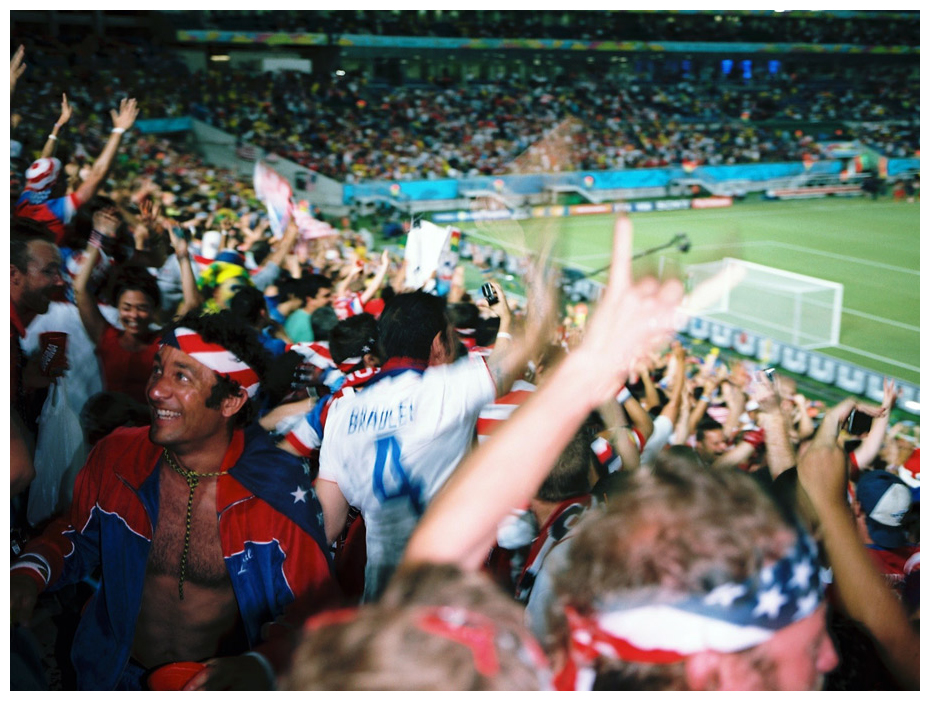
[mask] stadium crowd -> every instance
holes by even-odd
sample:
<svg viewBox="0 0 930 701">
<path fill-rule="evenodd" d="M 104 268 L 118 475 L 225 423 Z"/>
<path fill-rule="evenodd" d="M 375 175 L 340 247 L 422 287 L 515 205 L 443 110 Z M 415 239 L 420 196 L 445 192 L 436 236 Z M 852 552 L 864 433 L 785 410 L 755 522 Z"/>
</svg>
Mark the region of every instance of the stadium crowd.
<svg viewBox="0 0 930 701">
<path fill-rule="evenodd" d="M 240 139 L 326 176 L 348 183 L 379 179 L 410 180 L 504 174 L 536 138 L 571 119 L 572 160 L 564 167 L 576 170 L 658 167 L 691 162 L 707 165 L 797 161 L 824 157 L 819 142 L 859 140 L 885 157 L 911 157 L 919 152 L 918 87 L 907 67 L 889 68 L 873 75 L 842 77 L 812 66 L 743 84 L 735 68 L 729 83 L 681 76 L 665 80 L 645 68 L 596 80 L 569 73 L 555 79 L 510 77 L 488 82 L 470 81 L 462 85 L 435 83 L 390 89 L 370 82 L 364 76 L 350 75 L 327 82 L 295 72 L 266 73 L 231 70 L 188 71 L 171 53 L 90 37 L 75 49 L 43 39 L 20 111 L 33 117 L 15 133 L 27 151 L 45 143 L 41 125 L 54 117 L 61 78 L 74 78 L 75 89 L 68 96 L 79 114 L 88 115 L 88 129 L 100 125 L 100 108 L 115 96 L 146 95 L 140 118 L 191 116 L 236 135 Z M 837 132 L 837 121 L 848 124 Z"/>
<path fill-rule="evenodd" d="M 212 29 L 234 31 L 346 34 L 373 34 L 383 36 L 479 37 L 631 41 L 706 41 L 741 42 L 842 44 L 896 46 L 919 46 L 917 23 L 896 13 L 838 16 L 826 13 L 755 14 L 751 12 L 697 13 L 574 10 L 562 12 L 517 10 L 396 12 L 372 11 L 258 11 L 218 10 L 192 12 L 178 11 L 169 15 L 173 25 L 180 29 Z"/>
<path fill-rule="evenodd" d="M 59 688 L 318 689 L 919 689 L 919 427 L 890 420 L 898 389 L 888 380 L 880 407 L 848 398 L 829 408 L 809 401 L 791 379 L 715 353 L 696 355 L 673 336 L 675 314 L 723 291 L 718 280 L 684 298 L 680 283 L 630 279 L 631 223 L 616 222 L 610 279 L 591 315 L 564 312 L 545 254 L 520 263 L 528 295 L 517 305 L 490 274 L 485 300 L 467 293 L 462 267 L 414 285 L 404 262 L 340 222 L 306 231 L 307 213 L 276 231 L 251 187 L 163 140 L 133 135 L 133 124 L 176 84 L 122 96 L 127 84 L 101 81 L 105 94 L 63 86 L 47 74 L 27 84 L 32 55 L 20 49 L 11 60 L 11 98 L 22 119 L 16 130 L 52 130 L 44 140 L 23 140 L 11 193 L 11 509 L 11 689 L 49 688 L 29 622 L 57 612 Z M 247 115 L 256 94 L 273 104 L 290 96 L 245 82 L 224 87 Z M 541 124 L 508 102 L 514 138 L 529 140 Z M 513 155 L 488 137 L 470 152 L 504 161 Z M 481 104 L 447 98 L 445 115 L 481 111 Z M 433 110 L 410 95 L 393 105 L 416 116 Z M 336 139 L 336 124 L 319 120 L 315 133 Z M 867 429 L 846 421 L 854 411 L 872 419 Z M 77 414 L 81 430 L 75 446 L 66 438 Z M 475 257 L 499 259 L 495 252 L 461 247 Z M 422 135 L 413 159 L 430 144 Z"/>
</svg>

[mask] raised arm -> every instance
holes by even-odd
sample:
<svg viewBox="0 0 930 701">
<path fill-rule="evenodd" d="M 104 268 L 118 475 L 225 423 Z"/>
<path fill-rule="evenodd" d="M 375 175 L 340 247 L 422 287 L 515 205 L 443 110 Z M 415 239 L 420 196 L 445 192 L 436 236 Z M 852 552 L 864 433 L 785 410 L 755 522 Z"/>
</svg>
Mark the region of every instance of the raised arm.
<svg viewBox="0 0 930 701">
<path fill-rule="evenodd" d="M 10 91 L 12 96 L 17 82 L 24 72 L 26 68 L 26 65 L 23 61 L 25 53 L 24 45 L 20 45 L 15 52 L 11 59 L 10 68 Z"/>
<path fill-rule="evenodd" d="M 773 480 L 786 470 L 796 465 L 796 457 L 794 448 L 790 440 L 788 429 L 788 420 L 781 408 L 781 403 L 773 385 L 765 375 L 761 373 L 757 384 L 753 386 L 753 396 L 759 404 L 762 410 L 759 418 L 761 426 L 765 432 L 765 449 L 769 472 Z"/>
<path fill-rule="evenodd" d="M 629 418 L 630 424 L 642 434 L 644 441 L 648 441 L 652 434 L 654 429 L 654 423 L 652 418 L 643 407 L 635 396 L 630 395 L 623 400 L 622 406 L 626 414 Z"/>
<path fill-rule="evenodd" d="M 655 366 L 652 362 L 644 362 L 637 367 L 637 374 L 643 384 L 644 398 L 643 403 L 644 409 L 648 411 L 660 404 L 660 400 L 657 389 L 652 379 L 651 374 Z"/>
<path fill-rule="evenodd" d="M 465 294 L 465 268 L 461 264 L 455 267 L 450 283 L 450 288 L 447 297 L 447 303 L 452 304 L 461 302 Z"/>
<path fill-rule="evenodd" d="M 95 211 L 93 218 L 93 231 L 86 250 L 82 266 L 74 282 L 75 299 L 83 325 L 93 343 L 98 345 L 108 324 L 99 309 L 96 299 L 88 288 L 93 271 L 102 254 L 99 247 L 106 240 L 116 239 L 120 221 L 116 208 L 108 207 Z"/>
<path fill-rule="evenodd" d="M 333 290 L 333 297 L 336 299 L 345 297 L 349 291 L 350 286 L 354 279 L 360 275 L 362 271 L 362 261 L 358 258 L 356 263 L 342 267 L 340 273 L 348 267 L 348 271 L 335 282 Z"/>
<path fill-rule="evenodd" d="M 40 157 L 43 158 L 48 158 L 54 155 L 57 145 L 59 131 L 70 119 L 72 111 L 67 99 L 66 94 L 62 93 L 62 100 L 61 115 L 53 126 L 52 130 L 47 139 Z"/>
<path fill-rule="evenodd" d="M 125 218 L 136 220 L 133 229 L 133 236 L 135 247 L 130 262 L 144 267 L 161 268 L 165 263 L 168 257 L 167 246 L 167 237 L 159 235 L 163 227 L 161 221 L 159 200 L 146 197 L 138 203 L 139 213 L 138 217 L 132 217 L 127 211 L 123 212 Z"/>
<path fill-rule="evenodd" d="M 286 257 L 292 250 L 297 240 L 299 231 L 296 223 L 292 218 L 289 222 L 281 239 L 275 246 L 273 251 L 269 254 L 264 264 L 266 266 L 275 265 L 279 267 L 283 266 Z M 267 221 L 263 221 L 256 227 L 256 231 L 263 231 L 267 226 Z"/>
<path fill-rule="evenodd" d="M 122 136 L 134 123 L 139 111 L 135 99 L 124 98 L 121 102 L 119 111 L 111 110 L 111 117 L 113 124 L 113 129 L 101 153 L 96 160 L 88 176 L 81 184 L 75 193 L 81 203 L 89 201 L 98 190 L 111 166 L 118 149 Z"/>
<path fill-rule="evenodd" d="M 382 251 L 379 268 L 376 274 L 368 284 L 362 293 L 361 302 L 363 305 L 368 303 L 380 289 L 384 282 L 391 264 L 390 252 L 386 249 Z"/>
<path fill-rule="evenodd" d="M 795 406 L 796 418 L 795 420 L 798 440 L 803 440 L 812 436 L 815 431 L 813 420 L 809 412 L 810 403 L 807 397 L 801 393 L 796 393 L 793 398 Z"/>
<path fill-rule="evenodd" d="M 702 384 L 703 392 L 691 410 L 688 421 L 688 432 L 689 436 L 695 433 L 698 425 L 705 415 L 710 402 L 711 397 L 717 386 L 719 381 L 716 376 L 712 375 L 704 379 Z"/>
<path fill-rule="evenodd" d="M 545 253 L 531 269 L 526 282 L 527 313 L 520 333 L 512 328 L 511 312 L 502 287 L 497 282 L 491 281 L 499 301 L 489 308 L 500 317 L 501 323 L 493 353 L 487 358 L 488 367 L 496 384 L 498 397 L 505 394 L 516 380 L 522 376 L 529 361 L 538 356 L 550 341 L 554 331 L 559 311 L 556 296 L 557 287 L 550 272 L 546 270 L 544 262 L 548 259 Z"/>
<path fill-rule="evenodd" d="M 633 284 L 630 275 L 632 227 L 625 217 L 616 223 L 610 280 L 592 320 L 588 323 L 584 340 L 553 372 L 549 378 L 507 422 L 465 459 L 427 510 L 408 546 L 404 562 L 428 561 L 457 563 L 464 568 L 479 568 L 488 548 L 493 544 L 497 525 L 512 508 L 531 500 L 558 457 L 590 412 L 604 402 L 614 398 L 628 376 L 628 370 L 641 354 L 666 341 L 672 333 L 674 313 L 683 293 L 679 281 L 667 281 L 661 286 L 652 278 Z"/>
<path fill-rule="evenodd" d="M 744 412 L 746 403 L 746 396 L 742 389 L 737 385 L 729 381 L 721 382 L 721 389 L 728 411 L 727 417 L 723 424 L 724 437 L 729 441 L 733 440 L 740 428 L 740 418 Z"/>
<path fill-rule="evenodd" d="M 690 417 L 695 401 L 692 393 L 689 389 L 687 383 L 683 383 L 679 396 L 679 410 L 677 416 L 674 420 L 674 427 L 673 436 L 671 442 L 674 445 L 685 445 L 692 434 L 690 431 Z"/>
<path fill-rule="evenodd" d="M 511 334 L 513 318 L 509 303 L 503 290 L 499 283 L 495 281 L 489 281 L 489 283 L 494 290 L 498 301 L 493 305 L 487 306 L 499 320 L 499 325 L 494 350 L 490 357 L 493 357 L 495 353 L 503 353 L 505 349 L 512 340 Z"/>
<path fill-rule="evenodd" d="M 606 427 L 606 431 L 600 434 L 608 440 L 611 446 L 620 458 L 622 470 L 631 471 L 640 466 L 640 453 L 636 446 L 629 436 L 629 421 L 622 405 L 614 399 L 610 399 L 598 408 L 598 412 Z"/>
<path fill-rule="evenodd" d="M 847 399 L 826 413 L 812 442 L 798 464 L 799 483 L 809 499 L 820 522 L 820 528 L 839 597 L 849 615 L 863 625 L 876 643 L 877 651 L 898 682 L 905 688 L 916 689 L 920 687 L 920 638 L 912 628 L 902 606 L 873 564 L 857 532 L 847 498 L 847 478 L 845 457 L 836 444 L 840 426 L 855 406 L 853 399 Z"/>
<path fill-rule="evenodd" d="M 665 416 L 674 425 L 679 416 L 682 399 L 682 391 L 684 386 L 685 374 L 686 351 L 679 341 L 673 341 L 672 346 L 671 361 L 674 365 L 670 373 L 669 389 L 667 393 L 669 400 L 660 413 L 661 416 Z"/>
<path fill-rule="evenodd" d="M 181 279 L 183 300 L 175 315 L 179 317 L 190 311 L 198 309 L 203 305 L 204 299 L 197 286 L 189 254 L 188 242 L 183 233 L 179 234 L 181 230 L 173 220 L 166 220 L 166 227 L 179 264 Z"/>
<path fill-rule="evenodd" d="M 880 415 L 874 419 L 868 435 L 854 451 L 856 464 L 860 469 L 868 467 L 878 455 L 885 437 L 891 414 L 892 409 L 900 393 L 892 380 L 885 378 L 883 388 L 883 398 Z"/>
</svg>

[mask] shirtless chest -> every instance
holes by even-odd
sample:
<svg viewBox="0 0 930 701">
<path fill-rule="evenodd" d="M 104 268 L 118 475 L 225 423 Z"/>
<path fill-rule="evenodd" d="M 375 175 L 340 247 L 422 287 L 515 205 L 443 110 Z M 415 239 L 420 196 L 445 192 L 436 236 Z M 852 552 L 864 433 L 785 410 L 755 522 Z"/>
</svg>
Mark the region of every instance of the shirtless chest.
<svg viewBox="0 0 930 701">
<path fill-rule="evenodd" d="M 180 595 L 181 565 L 186 535 L 189 489 L 185 480 L 164 470 L 160 481 L 159 512 L 146 569 L 141 606 L 136 623 L 132 655 L 145 666 L 152 667 L 172 661 L 199 660 L 220 654 L 238 654 L 248 649 L 237 603 L 223 556 L 216 510 L 216 478 L 205 480 L 195 488 L 191 510 L 190 541 L 183 581 L 183 600 Z"/>
<path fill-rule="evenodd" d="M 190 518 L 190 541 L 185 572 L 185 580 L 198 585 L 210 587 L 222 587 L 229 584 L 228 575 L 224 561 L 216 509 L 216 477 L 201 482 L 195 489 Z M 147 573 L 179 577 L 187 530 L 189 489 L 185 480 L 179 476 L 166 470 L 162 475 L 159 504 L 159 513 L 147 566 Z"/>
</svg>

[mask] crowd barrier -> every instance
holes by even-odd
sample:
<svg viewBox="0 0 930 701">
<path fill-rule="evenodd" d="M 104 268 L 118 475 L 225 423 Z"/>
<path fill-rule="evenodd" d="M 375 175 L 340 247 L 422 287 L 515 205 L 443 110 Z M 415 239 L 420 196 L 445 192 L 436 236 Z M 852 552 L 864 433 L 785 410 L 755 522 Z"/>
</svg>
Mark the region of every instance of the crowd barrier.
<svg viewBox="0 0 930 701">
<path fill-rule="evenodd" d="M 883 374 L 826 355 L 821 352 L 806 350 L 774 340 L 758 333 L 747 331 L 726 323 L 701 317 L 692 317 L 676 330 L 698 341 L 705 341 L 721 349 L 725 348 L 769 366 L 779 367 L 788 372 L 807 377 L 817 382 L 835 387 L 847 394 L 862 396 L 877 404 L 881 404 L 883 399 Z M 919 413 L 920 387 L 896 378 L 895 383 L 901 388 L 901 397 L 896 406 L 910 413 Z"/>
</svg>

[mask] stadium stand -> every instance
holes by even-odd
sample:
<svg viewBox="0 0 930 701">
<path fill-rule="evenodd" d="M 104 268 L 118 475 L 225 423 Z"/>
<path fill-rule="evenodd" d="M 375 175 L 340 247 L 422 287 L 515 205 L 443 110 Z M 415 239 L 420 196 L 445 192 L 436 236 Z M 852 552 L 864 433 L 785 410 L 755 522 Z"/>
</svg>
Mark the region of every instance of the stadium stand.
<svg viewBox="0 0 930 701">
<path fill-rule="evenodd" d="M 400 202 L 400 183 L 469 182 L 510 174 L 694 172 L 697 167 L 843 163 L 843 173 L 771 190 L 786 196 L 864 192 L 896 158 L 904 164 L 889 200 L 911 204 L 919 192 L 919 12 L 835 11 L 190 11 L 12 10 L 11 15 L 11 210 L 11 327 L 11 689 L 20 690 L 186 688 L 231 689 L 913 689 L 919 684 L 919 424 L 904 400 L 919 399 L 919 388 L 880 377 L 877 401 L 816 399 L 787 372 L 676 334 L 682 285 L 630 280 L 632 223 L 617 219 L 611 279 L 604 287 L 566 269 L 560 287 L 534 259 L 430 223 L 447 237 L 428 270 L 417 268 L 416 238 L 428 225 L 388 210 L 392 231 L 377 237 L 359 223 L 359 196 L 322 211 L 313 197 L 314 177 L 342 193 L 367 185 L 373 202 Z M 506 218 L 531 199 L 501 178 L 460 196 Z M 591 195 L 580 181 L 533 188 L 537 198 Z M 248 173 L 211 162 L 214 145 L 247 164 Z M 304 186 L 251 166 L 288 163 Z M 67 456 L 47 457 L 77 422 L 81 430 Z M 772 283 L 748 303 L 767 322 Z M 484 291 L 465 289 L 465 261 L 489 283 Z M 51 364 L 56 334 L 67 333 L 67 363 Z M 504 279 L 520 281 L 524 297 L 505 292 Z M 613 212 L 609 190 L 590 205 Z M 839 318 L 840 298 L 819 305 Z M 95 197 L 76 197 L 98 179 Z"/>
</svg>

